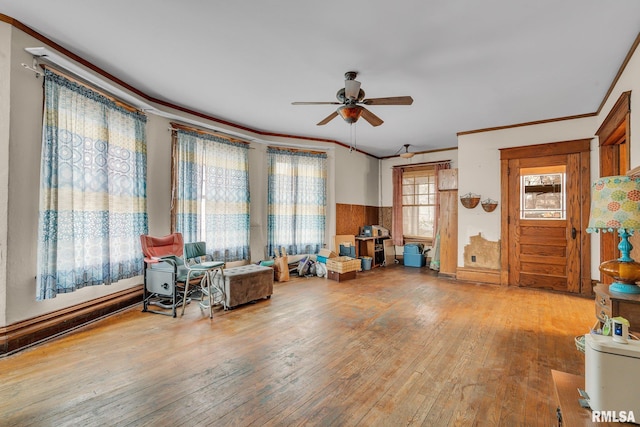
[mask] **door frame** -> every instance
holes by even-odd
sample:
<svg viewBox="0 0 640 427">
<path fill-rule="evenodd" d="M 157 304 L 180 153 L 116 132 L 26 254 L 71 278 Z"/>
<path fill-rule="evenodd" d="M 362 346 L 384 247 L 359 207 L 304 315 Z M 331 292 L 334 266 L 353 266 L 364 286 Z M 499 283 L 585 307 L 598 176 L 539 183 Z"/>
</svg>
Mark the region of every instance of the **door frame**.
<svg viewBox="0 0 640 427">
<path fill-rule="evenodd" d="M 512 238 L 509 234 L 509 207 L 514 195 L 509 194 L 509 160 L 580 153 L 580 176 L 578 177 L 581 209 L 580 218 L 580 277 L 580 287 L 579 294 L 587 296 L 592 296 L 591 275 L 591 240 L 585 231 L 588 223 L 589 217 L 591 189 L 590 174 L 590 147 L 591 139 L 581 139 L 500 149 L 501 179 L 501 262 L 500 285 L 509 287 L 509 264 L 510 252 L 513 247 Z"/>
<path fill-rule="evenodd" d="M 599 139 L 599 177 L 625 174 L 630 168 L 630 155 L 629 144 L 630 138 L 631 90 L 622 93 L 616 102 L 596 133 Z M 618 257 L 618 242 L 616 233 L 597 233 L 600 237 L 600 263 Z M 599 282 L 606 284 L 612 283 L 614 279 L 606 275 L 600 275 Z M 637 237 L 631 239 L 631 243 L 636 247 L 639 241 Z M 632 256 L 637 256 L 637 252 L 633 251 Z"/>
</svg>

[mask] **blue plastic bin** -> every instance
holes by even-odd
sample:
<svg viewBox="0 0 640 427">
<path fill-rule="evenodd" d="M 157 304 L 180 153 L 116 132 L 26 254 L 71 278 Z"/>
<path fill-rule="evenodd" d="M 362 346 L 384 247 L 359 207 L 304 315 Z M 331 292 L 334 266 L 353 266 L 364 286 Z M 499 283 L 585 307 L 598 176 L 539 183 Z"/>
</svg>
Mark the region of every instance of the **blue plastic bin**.
<svg viewBox="0 0 640 427">
<path fill-rule="evenodd" d="M 413 267 L 424 267 L 426 264 L 426 259 L 424 255 L 422 254 L 405 254 L 407 253 L 403 254 L 404 265 L 406 266 Z"/>
</svg>

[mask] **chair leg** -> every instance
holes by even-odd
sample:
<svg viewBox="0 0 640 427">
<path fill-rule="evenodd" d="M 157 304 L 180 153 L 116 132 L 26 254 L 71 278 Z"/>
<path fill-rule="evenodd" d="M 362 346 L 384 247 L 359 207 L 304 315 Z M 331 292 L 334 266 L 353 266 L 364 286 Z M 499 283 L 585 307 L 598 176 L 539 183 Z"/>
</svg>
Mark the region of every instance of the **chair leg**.
<svg viewBox="0 0 640 427">
<path fill-rule="evenodd" d="M 183 299 L 182 306 L 181 317 L 183 316 L 185 311 L 187 299 L 187 294 L 188 296 L 190 277 L 188 273 L 187 276 L 185 283 L 185 286 Z"/>
<path fill-rule="evenodd" d="M 207 283 L 209 300 L 209 316 L 211 320 L 213 317 L 213 306 L 214 302 L 213 297 L 214 290 L 213 289 L 213 281 L 210 275 L 211 275 L 211 271 L 207 271 L 205 275 Z"/>
</svg>

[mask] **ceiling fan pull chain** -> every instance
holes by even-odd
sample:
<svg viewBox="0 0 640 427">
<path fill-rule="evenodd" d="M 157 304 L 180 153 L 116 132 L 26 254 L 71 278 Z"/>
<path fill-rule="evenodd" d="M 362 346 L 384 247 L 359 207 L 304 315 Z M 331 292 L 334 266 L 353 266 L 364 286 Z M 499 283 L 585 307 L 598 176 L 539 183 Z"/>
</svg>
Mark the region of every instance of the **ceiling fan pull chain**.
<svg viewBox="0 0 640 427">
<path fill-rule="evenodd" d="M 357 149 L 357 144 L 356 123 L 351 123 L 350 126 L 350 146 L 349 150 L 350 154 L 353 150 Z"/>
</svg>

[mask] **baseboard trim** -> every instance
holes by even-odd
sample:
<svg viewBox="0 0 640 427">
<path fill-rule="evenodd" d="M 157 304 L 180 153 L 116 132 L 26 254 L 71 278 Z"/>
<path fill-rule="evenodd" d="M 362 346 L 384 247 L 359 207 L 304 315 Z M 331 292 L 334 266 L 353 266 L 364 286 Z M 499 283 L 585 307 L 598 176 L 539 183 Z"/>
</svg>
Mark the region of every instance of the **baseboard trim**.
<svg viewBox="0 0 640 427">
<path fill-rule="evenodd" d="M 465 281 L 494 284 L 501 284 L 500 277 L 501 270 L 484 269 L 472 268 L 458 267 L 456 277 L 458 280 Z"/>
<path fill-rule="evenodd" d="M 141 303 L 142 299 L 142 285 L 137 285 L 131 288 L 69 307 L 19 322 L 0 328 L 0 357 L 11 354 L 94 321 L 136 304 Z"/>
</svg>

